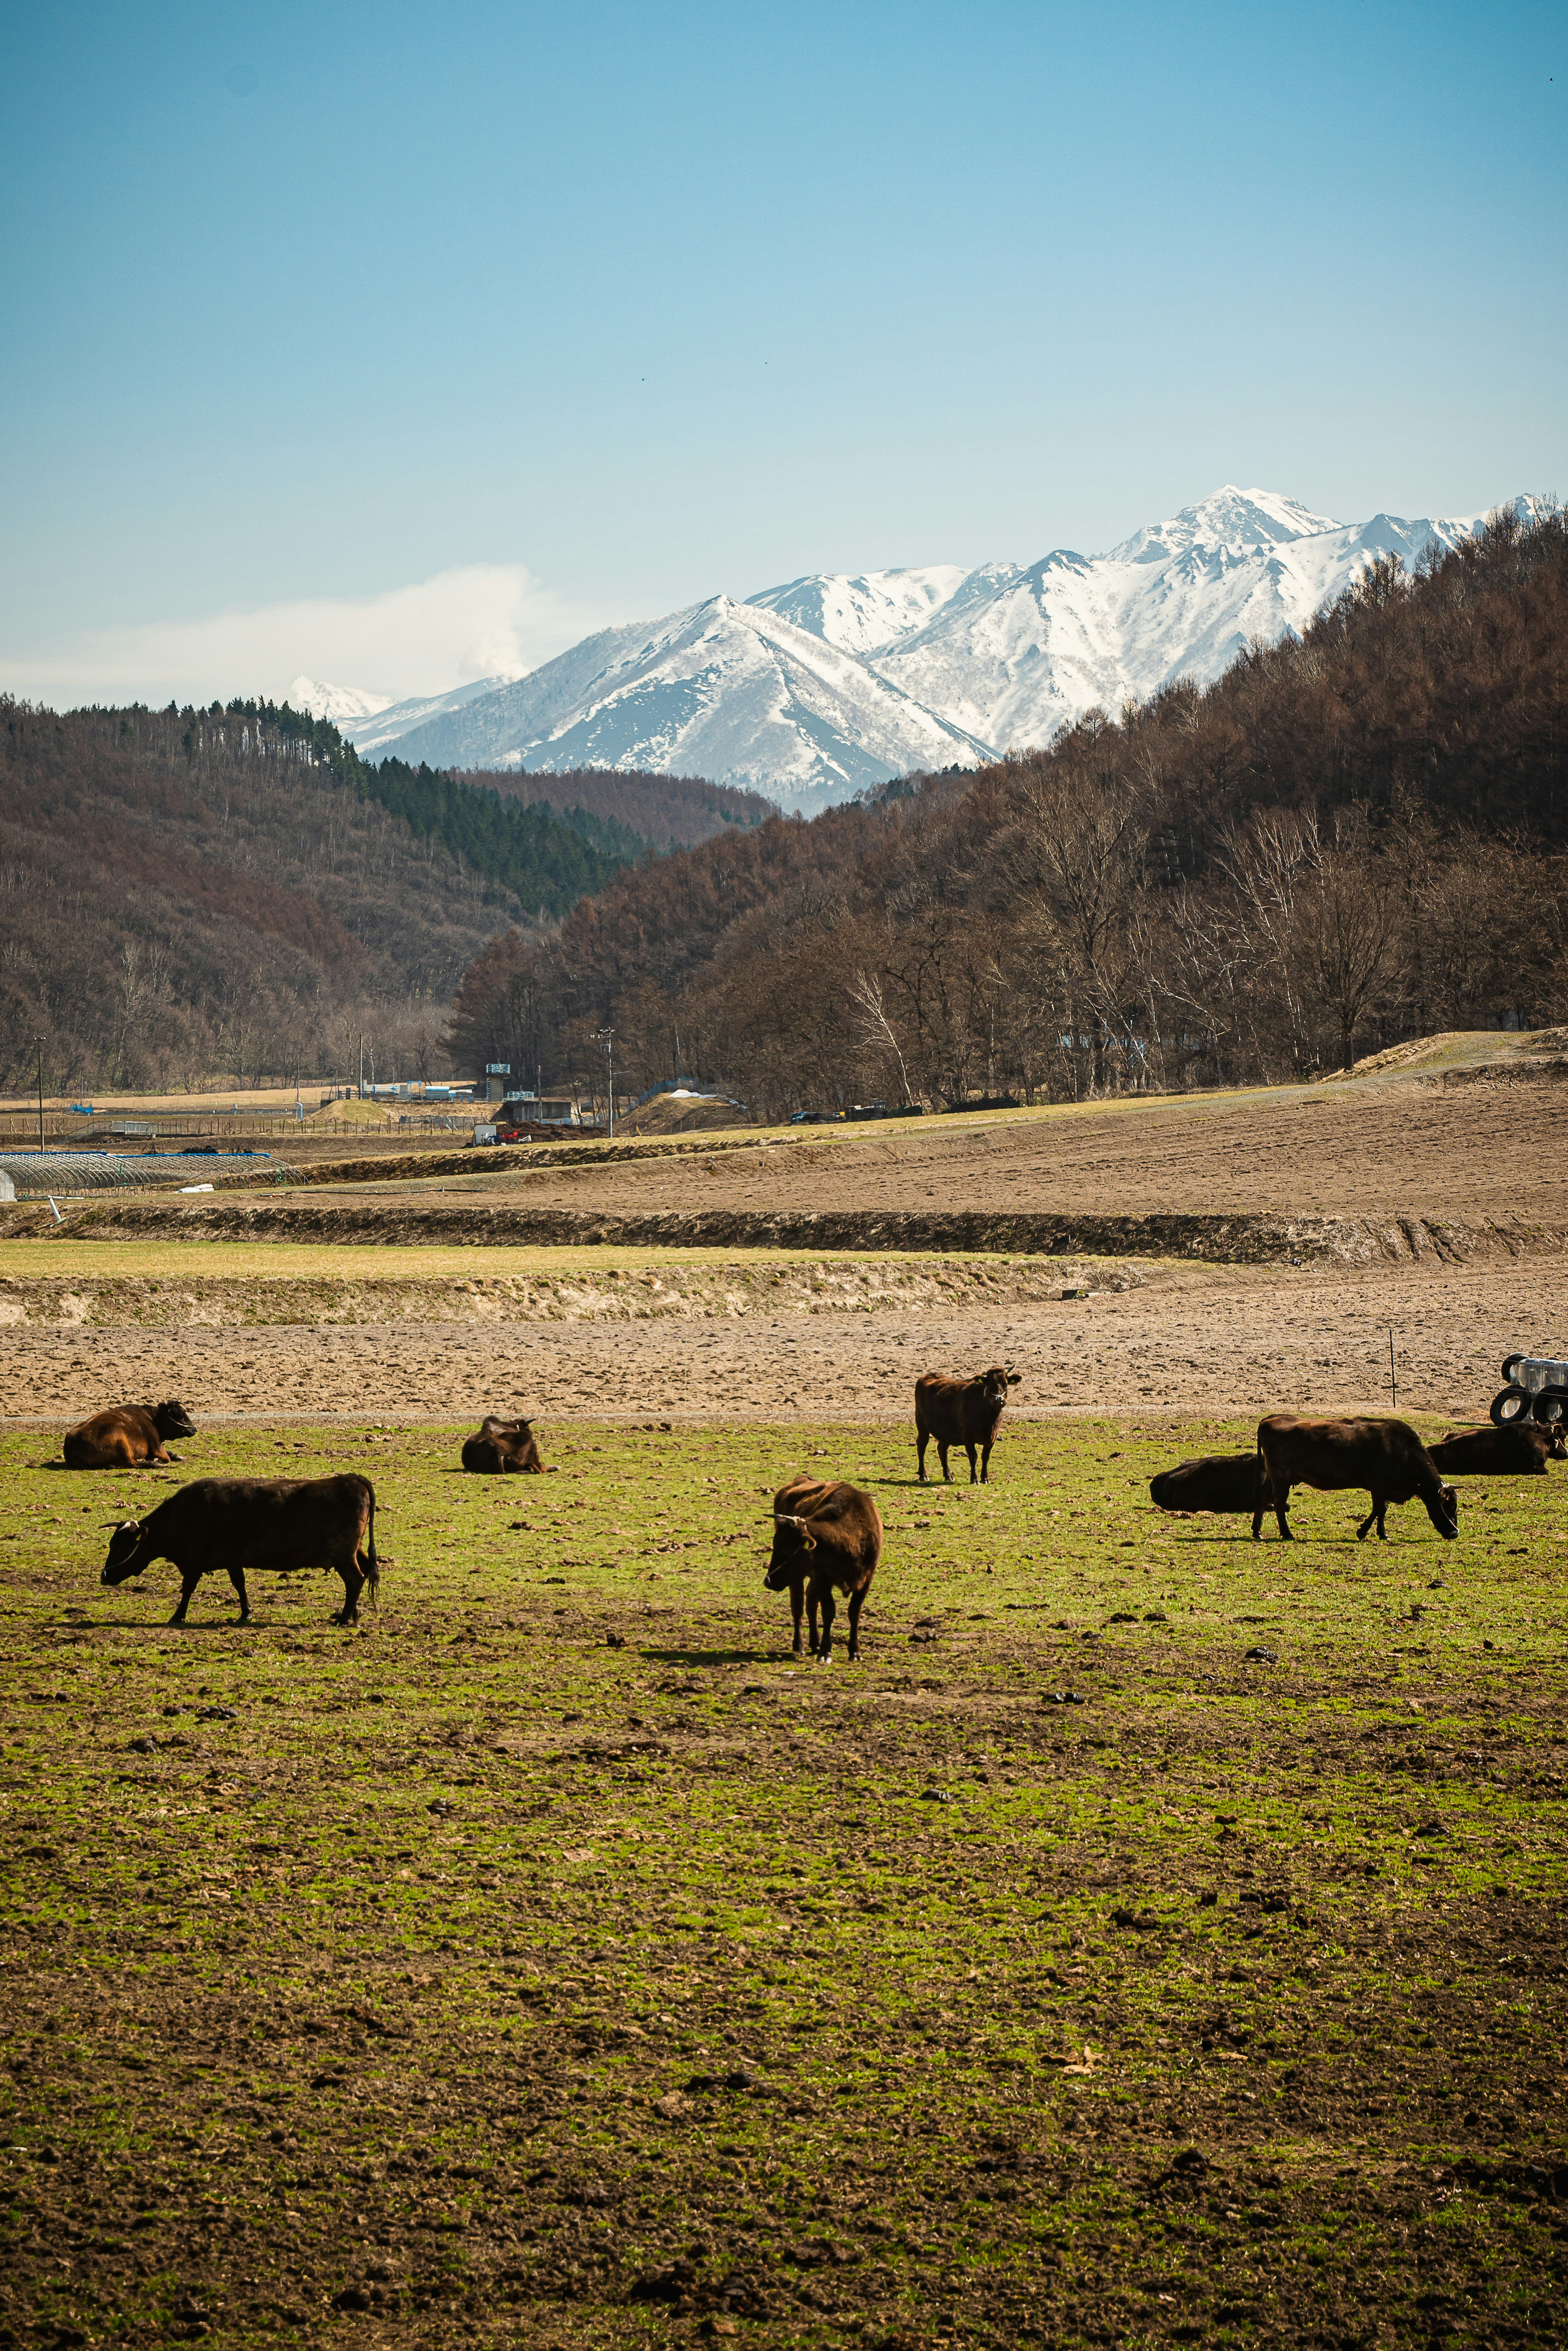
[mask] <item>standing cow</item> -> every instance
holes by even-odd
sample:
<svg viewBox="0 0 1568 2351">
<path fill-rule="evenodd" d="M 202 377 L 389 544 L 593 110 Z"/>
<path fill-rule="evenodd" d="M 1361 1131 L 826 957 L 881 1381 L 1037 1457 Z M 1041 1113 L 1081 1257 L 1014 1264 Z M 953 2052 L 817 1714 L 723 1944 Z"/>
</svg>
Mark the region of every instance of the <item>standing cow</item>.
<svg viewBox="0 0 1568 2351">
<path fill-rule="evenodd" d="M 1373 1510 L 1356 1529 L 1359 1541 L 1376 1525 L 1379 1540 L 1387 1541 L 1384 1517 L 1389 1504 L 1401 1505 L 1419 1496 L 1435 1528 L 1446 1541 L 1458 1535 L 1458 1500 L 1453 1487 L 1444 1483 L 1417 1432 L 1403 1421 L 1379 1418 L 1314 1420 L 1280 1413 L 1262 1419 L 1258 1430 L 1259 1482 L 1252 1520 L 1252 1539 L 1259 1539 L 1265 1510 L 1273 1507 L 1282 1539 L 1292 1539 L 1286 1516 L 1291 1487 L 1303 1483 L 1323 1490 L 1365 1488 L 1371 1496 Z"/>
<path fill-rule="evenodd" d="M 356 1472 L 311 1480 L 201 1479 L 172 1495 L 141 1521 L 131 1520 L 115 1528 L 100 1582 L 115 1587 L 161 1557 L 172 1561 L 182 1576 L 182 1593 L 170 1624 L 183 1625 L 191 1598 L 204 1573 L 226 1572 L 239 1600 L 241 1625 L 252 1618 L 244 1572 L 291 1572 L 317 1566 L 335 1568 L 344 1582 L 344 1604 L 332 1622 L 357 1625 L 358 1595 L 368 1583 L 373 1597 L 379 1587 L 379 1562 L 375 1546 L 375 1496 L 371 1482 Z"/>
<path fill-rule="evenodd" d="M 521 1417 L 508 1422 L 488 1416 L 475 1435 L 465 1439 L 461 1452 L 463 1470 L 482 1474 L 542 1474 L 544 1468 L 530 1422 Z"/>
<path fill-rule="evenodd" d="M 195 1435 L 197 1426 L 181 1402 L 170 1400 L 161 1404 L 105 1408 L 66 1433 L 62 1447 L 66 1466 L 78 1469 L 133 1467 L 176 1462 L 180 1458 L 165 1450 L 166 1439 Z"/>
<path fill-rule="evenodd" d="M 927 1374 L 916 1381 L 915 1409 L 919 1480 L 926 1482 L 926 1445 L 934 1439 L 944 1481 L 951 1482 L 948 1458 L 949 1447 L 962 1445 L 970 1463 L 971 1483 L 988 1482 L 988 1467 L 997 1426 L 1008 1399 L 1008 1388 L 1020 1384 L 1020 1375 L 997 1365 L 975 1377 L 964 1381 L 943 1374 Z M 978 1480 L 976 1468 L 977 1447 L 981 1450 Z"/>
<path fill-rule="evenodd" d="M 849 1661 L 858 1659 L 858 1629 L 862 1608 L 879 1562 L 884 1527 L 873 1496 L 845 1482 L 826 1482 L 800 1475 L 777 1491 L 774 1502 L 774 1531 L 772 1556 L 763 1582 L 769 1591 L 789 1590 L 794 1623 L 794 1655 L 803 1655 L 802 1608 L 809 1612 L 810 1650 L 824 1664 L 831 1662 L 836 1587 L 849 1598 Z M 821 1607 L 822 1630 L 819 1646 L 816 1621 Z"/>
</svg>

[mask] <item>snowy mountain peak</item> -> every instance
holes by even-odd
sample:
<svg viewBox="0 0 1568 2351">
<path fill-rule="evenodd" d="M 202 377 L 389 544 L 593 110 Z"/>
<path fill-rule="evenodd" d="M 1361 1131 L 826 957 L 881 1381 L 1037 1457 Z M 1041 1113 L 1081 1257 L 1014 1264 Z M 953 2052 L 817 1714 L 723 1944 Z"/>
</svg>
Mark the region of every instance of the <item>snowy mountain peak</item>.
<svg viewBox="0 0 1568 2351">
<path fill-rule="evenodd" d="M 1343 525 L 1279 493 L 1228 486 L 1094 558 L 1060 548 L 1026 568 L 1011 561 L 807 576 L 737 602 L 724 593 L 649 622 L 603 631 L 513 684 L 493 680 L 344 724 L 362 752 L 384 749 L 439 766 L 561 770 L 582 765 L 691 773 L 753 787 L 796 809 L 816 808 L 903 771 L 976 764 L 1002 748 L 1043 746 L 1096 705 L 1115 711 L 1183 677 L 1209 684 L 1250 643 L 1297 632 L 1383 555 L 1413 568 L 1429 548 L 1450 549 L 1479 526 L 1480 517 L 1408 520 L 1382 513 L 1363 525 Z"/>
<path fill-rule="evenodd" d="M 392 706 L 394 698 L 362 689 L 320 682 L 302 674 L 294 680 L 285 698 L 292 708 L 334 723 L 370 718 Z"/>
<path fill-rule="evenodd" d="M 1344 528 L 1341 524 L 1279 494 L 1227 485 L 1160 523 L 1145 528 L 1108 552 L 1107 560 L 1144 564 L 1164 562 L 1186 553 L 1251 552 Z"/>
<path fill-rule="evenodd" d="M 949 602 L 969 575 L 960 566 L 943 565 L 851 575 L 812 575 L 749 597 L 751 606 L 774 611 L 806 632 L 864 659 L 884 652 L 924 625 Z"/>
</svg>

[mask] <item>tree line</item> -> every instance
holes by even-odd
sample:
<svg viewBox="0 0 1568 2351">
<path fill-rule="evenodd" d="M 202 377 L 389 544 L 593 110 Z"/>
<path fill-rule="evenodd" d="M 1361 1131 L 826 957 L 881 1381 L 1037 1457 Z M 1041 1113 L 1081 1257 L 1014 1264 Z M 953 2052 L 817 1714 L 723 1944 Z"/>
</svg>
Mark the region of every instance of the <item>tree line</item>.
<svg viewBox="0 0 1568 2351">
<path fill-rule="evenodd" d="M 1299 635 L 1249 649 L 1208 689 L 1180 683 L 1114 716 L 1095 711 L 1044 750 L 1021 751 L 971 774 L 909 778 L 807 823 L 774 819 L 618 875 L 544 936 L 516 930 L 489 943 L 462 977 L 449 1038 L 460 1067 L 500 1059 L 560 1083 L 597 1070 L 597 1032 L 613 1027 L 618 1068 L 635 1089 L 682 1070 L 734 1090 L 760 1115 L 877 1100 L 945 1105 L 992 1093 L 1054 1100 L 1310 1076 L 1410 1037 L 1451 1028 L 1543 1026 L 1568 1009 L 1568 799 L 1563 793 L 1563 652 L 1568 634 L 1568 519 L 1552 507 L 1529 519 L 1503 511 L 1472 539 L 1407 574 L 1395 558 L 1376 564 Z"/>
</svg>

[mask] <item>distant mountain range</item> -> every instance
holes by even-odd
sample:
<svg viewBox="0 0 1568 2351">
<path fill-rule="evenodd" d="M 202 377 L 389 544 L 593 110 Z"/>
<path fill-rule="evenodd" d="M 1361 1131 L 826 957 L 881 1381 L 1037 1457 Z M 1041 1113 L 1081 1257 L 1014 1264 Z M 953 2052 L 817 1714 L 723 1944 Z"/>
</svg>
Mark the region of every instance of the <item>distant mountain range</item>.
<svg viewBox="0 0 1568 2351">
<path fill-rule="evenodd" d="M 911 770 L 977 764 L 1004 749 L 1040 746 L 1096 705 L 1115 711 L 1179 678 L 1212 681 L 1247 643 L 1298 631 L 1380 555 L 1396 554 L 1412 567 L 1429 547 L 1450 548 L 1479 526 L 1480 516 L 1340 523 L 1275 493 L 1226 487 L 1097 557 L 1059 549 L 1027 568 L 1006 562 L 805 577 L 735 602 L 723 595 L 651 622 L 603 631 L 520 679 L 483 679 L 441 695 L 397 703 L 301 678 L 289 698 L 335 721 L 366 758 L 389 756 L 454 768 L 626 768 L 697 775 L 763 792 L 787 807 L 811 810 Z"/>
</svg>

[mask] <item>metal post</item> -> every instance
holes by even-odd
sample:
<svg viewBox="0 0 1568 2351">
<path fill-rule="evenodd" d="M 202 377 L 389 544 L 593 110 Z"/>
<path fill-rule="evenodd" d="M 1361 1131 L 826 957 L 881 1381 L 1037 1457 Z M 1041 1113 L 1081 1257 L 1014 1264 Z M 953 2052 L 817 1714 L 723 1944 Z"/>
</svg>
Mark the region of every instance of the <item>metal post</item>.
<svg viewBox="0 0 1568 2351">
<path fill-rule="evenodd" d="M 41 1155 L 45 1148 L 45 1131 L 43 1081 L 43 1055 L 40 1042 L 37 1058 L 38 1122 L 38 1145 Z"/>
<path fill-rule="evenodd" d="M 1397 1397 L 1394 1333 L 1390 1326 L 1389 1334 L 1389 1353 L 1392 1408 L 1397 1414 Z"/>
</svg>

